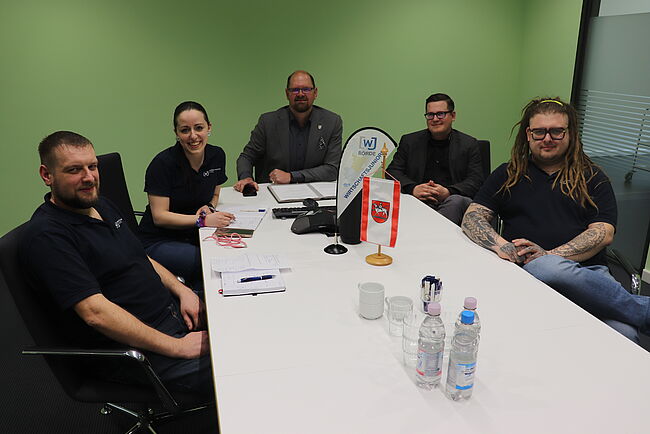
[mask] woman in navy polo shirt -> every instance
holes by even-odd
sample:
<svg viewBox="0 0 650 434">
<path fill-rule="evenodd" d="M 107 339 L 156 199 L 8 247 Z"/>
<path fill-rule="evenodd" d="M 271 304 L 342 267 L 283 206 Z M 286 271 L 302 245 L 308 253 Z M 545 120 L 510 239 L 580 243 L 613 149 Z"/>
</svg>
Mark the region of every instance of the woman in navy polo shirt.
<svg viewBox="0 0 650 434">
<path fill-rule="evenodd" d="M 197 102 L 188 101 L 176 106 L 173 117 L 174 132 L 177 136 L 175 145 L 160 152 L 152 161 L 146 170 L 144 191 L 148 194 L 149 203 L 139 226 L 139 234 L 148 255 L 177 275 L 185 278 L 187 283 L 195 288 L 201 287 L 202 279 L 200 253 L 198 245 L 198 227 L 206 226 L 215 227 L 225 227 L 235 218 L 232 214 L 216 210 L 221 185 L 227 180 L 225 169 L 226 159 L 224 151 L 220 147 L 207 144 L 212 128 L 205 108 Z"/>
</svg>

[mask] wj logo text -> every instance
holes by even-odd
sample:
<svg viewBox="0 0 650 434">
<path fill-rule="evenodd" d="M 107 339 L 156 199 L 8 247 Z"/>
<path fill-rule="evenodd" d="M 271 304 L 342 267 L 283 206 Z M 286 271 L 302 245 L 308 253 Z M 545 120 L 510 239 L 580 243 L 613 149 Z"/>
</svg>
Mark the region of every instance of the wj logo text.
<svg viewBox="0 0 650 434">
<path fill-rule="evenodd" d="M 360 137 L 359 148 L 358 155 L 364 156 L 371 155 L 375 155 L 377 147 L 377 137 Z"/>
</svg>

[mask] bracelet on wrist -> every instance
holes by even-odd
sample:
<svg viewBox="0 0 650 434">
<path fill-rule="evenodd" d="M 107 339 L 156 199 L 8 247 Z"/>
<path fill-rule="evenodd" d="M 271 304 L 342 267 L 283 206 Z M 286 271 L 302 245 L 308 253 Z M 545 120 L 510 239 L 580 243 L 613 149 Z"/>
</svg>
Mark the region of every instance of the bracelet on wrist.
<svg viewBox="0 0 650 434">
<path fill-rule="evenodd" d="M 205 227 L 205 219 L 206 217 L 204 213 L 201 213 L 197 219 L 196 221 L 196 225 L 198 228 Z"/>
</svg>

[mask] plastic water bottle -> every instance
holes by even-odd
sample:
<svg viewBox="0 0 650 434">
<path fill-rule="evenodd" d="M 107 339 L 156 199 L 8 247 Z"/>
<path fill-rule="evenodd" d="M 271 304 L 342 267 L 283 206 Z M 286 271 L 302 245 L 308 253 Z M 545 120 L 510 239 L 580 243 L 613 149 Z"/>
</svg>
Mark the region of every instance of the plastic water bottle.
<svg viewBox="0 0 650 434">
<path fill-rule="evenodd" d="M 452 340 L 447 376 L 446 387 L 446 394 L 450 399 L 455 400 L 468 399 L 471 395 L 473 391 L 478 345 L 478 335 L 477 330 L 474 325 L 474 312 L 466 310 L 461 313 L 461 322 L 456 328 L 454 336 Z"/>
<path fill-rule="evenodd" d="M 423 321 L 419 331 L 418 348 L 418 354 L 416 370 L 416 382 L 418 386 L 427 389 L 431 389 L 439 384 L 441 378 L 444 348 L 445 330 L 444 325 L 440 316 L 441 308 L 439 302 L 430 302 L 428 305 L 428 314 Z"/>
<path fill-rule="evenodd" d="M 481 325 L 479 316 L 476 310 L 477 306 L 477 299 L 474 297 L 466 297 L 464 301 L 464 310 L 466 310 L 474 312 L 474 321 L 473 325 L 479 335 L 480 335 Z M 457 319 L 456 324 L 457 328 L 461 323 L 461 316 L 463 311 L 461 311 Z"/>
</svg>

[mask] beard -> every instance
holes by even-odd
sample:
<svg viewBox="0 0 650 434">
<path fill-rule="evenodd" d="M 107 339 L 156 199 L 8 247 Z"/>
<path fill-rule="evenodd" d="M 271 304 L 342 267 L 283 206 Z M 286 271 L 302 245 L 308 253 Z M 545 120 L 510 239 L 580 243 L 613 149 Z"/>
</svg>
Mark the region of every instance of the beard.
<svg viewBox="0 0 650 434">
<path fill-rule="evenodd" d="M 99 199 L 99 181 L 95 184 L 95 194 L 91 197 L 83 197 L 77 194 L 69 194 L 57 188 L 55 184 L 52 185 L 52 194 L 56 201 L 69 208 L 76 209 L 88 209 L 95 206 Z"/>
<path fill-rule="evenodd" d="M 296 99 L 293 104 L 292 107 L 296 112 L 301 113 L 308 112 L 311 107 L 311 106 L 306 98 L 301 100 Z"/>
</svg>

